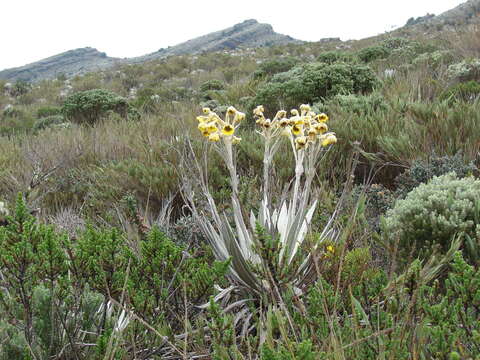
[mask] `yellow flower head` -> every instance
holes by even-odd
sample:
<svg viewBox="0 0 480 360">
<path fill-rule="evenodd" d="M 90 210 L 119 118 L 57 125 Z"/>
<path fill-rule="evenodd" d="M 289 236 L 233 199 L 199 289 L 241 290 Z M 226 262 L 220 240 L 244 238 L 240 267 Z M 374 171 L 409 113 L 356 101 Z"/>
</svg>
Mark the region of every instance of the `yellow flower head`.
<svg viewBox="0 0 480 360">
<path fill-rule="evenodd" d="M 314 142 L 316 139 L 317 133 L 315 129 L 311 128 L 310 128 L 308 132 L 308 137 L 311 142 Z"/>
<path fill-rule="evenodd" d="M 235 115 L 234 121 L 243 121 L 245 118 L 245 113 L 244 113 L 237 111 Z"/>
<path fill-rule="evenodd" d="M 238 144 L 241 140 L 241 138 L 239 137 L 233 136 L 232 140 L 232 144 Z"/>
<path fill-rule="evenodd" d="M 295 117 L 290 118 L 290 121 L 295 125 L 304 125 L 305 123 L 305 119 L 303 117 L 297 116 L 293 116 Z"/>
<path fill-rule="evenodd" d="M 203 107 L 205 108 L 202 108 L 203 113 L 205 114 L 209 114 L 211 111 L 211 109 L 207 107 Z"/>
<path fill-rule="evenodd" d="M 331 144 L 333 144 L 337 143 L 337 139 L 335 135 L 332 133 L 331 133 L 327 135 L 322 139 L 322 146 L 325 147 Z"/>
<path fill-rule="evenodd" d="M 229 136 L 233 135 L 235 129 L 233 129 L 235 128 L 231 125 L 228 124 L 223 127 L 222 132 L 224 135 Z"/>
<path fill-rule="evenodd" d="M 271 127 L 271 123 L 270 119 L 265 119 L 263 123 L 262 124 L 263 127 L 267 129 Z"/>
<path fill-rule="evenodd" d="M 335 252 L 335 250 L 333 246 L 332 245 L 328 245 L 327 247 L 326 245 L 326 251 L 329 253 L 334 254 Z"/>
<path fill-rule="evenodd" d="M 286 111 L 284 110 L 280 110 L 280 112 L 279 110 L 275 116 L 275 119 L 282 119 L 286 117 Z"/>
<path fill-rule="evenodd" d="M 208 129 L 208 124 L 204 122 L 200 122 L 198 125 L 198 129 L 202 132 L 207 131 Z"/>
<path fill-rule="evenodd" d="M 256 107 L 253 111 L 254 115 L 258 116 L 262 116 L 264 112 L 264 108 L 263 105 L 260 105 Z"/>
<path fill-rule="evenodd" d="M 297 137 L 295 141 L 296 143 L 296 147 L 298 151 L 298 149 L 302 149 L 306 146 L 307 142 L 307 138 L 304 136 L 299 136 L 301 137 Z"/>
<path fill-rule="evenodd" d="M 303 134 L 303 129 L 301 125 L 294 125 L 292 128 L 292 132 L 295 136 L 299 136 L 299 135 Z"/>
<path fill-rule="evenodd" d="M 199 122 L 200 123 L 204 123 L 208 121 L 208 117 L 206 116 L 197 116 L 197 118 L 196 118 Z"/>
<path fill-rule="evenodd" d="M 218 129 L 214 122 L 212 122 L 207 124 L 207 130 L 211 135 L 211 133 L 218 132 Z"/>
<path fill-rule="evenodd" d="M 314 128 L 318 134 L 323 134 L 328 131 L 328 126 L 324 123 L 318 123 L 314 125 Z"/>
<path fill-rule="evenodd" d="M 288 119 L 284 118 L 279 121 L 279 126 L 283 128 L 286 128 L 284 127 L 288 126 L 289 122 Z"/>
<path fill-rule="evenodd" d="M 295 116 L 299 116 L 299 113 L 297 109 L 292 109 L 291 112 L 292 115 Z"/>
<path fill-rule="evenodd" d="M 209 141 L 216 142 L 220 140 L 220 136 L 218 132 L 217 132 L 210 134 L 208 138 Z"/>
<path fill-rule="evenodd" d="M 310 112 L 311 109 L 309 105 L 307 104 L 304 104 L 300 105 L 300 110 L 302 114 L 306 114 L 306 113 Z"/>
<path fill-rule="evenodd" d="M 315 117 L 315 121 L 316 120 L 320 122 L 326 122 L 330 119 L 329 118 L 326 114 L 322 113 L 320 114 L 319 114 Z"/>
<path fill-rule="evenodd" d="M 230 106 L 229 108 L 228 106 L 227 113 L 228 115 L 232 115 L 236 114 L 237 110 L 232 106 Z"/>
</svg>

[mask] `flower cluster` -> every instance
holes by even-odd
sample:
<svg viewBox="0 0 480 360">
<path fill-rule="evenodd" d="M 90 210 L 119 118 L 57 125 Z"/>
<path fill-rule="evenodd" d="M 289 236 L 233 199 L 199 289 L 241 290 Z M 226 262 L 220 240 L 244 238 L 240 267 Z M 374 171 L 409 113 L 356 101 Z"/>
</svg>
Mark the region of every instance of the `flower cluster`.
<svg viewBox="0 0 480 360">
<path fill-rule="evenodd" d="M 204 115 L 197 117 L 199 130 L 209 141 L 216 142 L 222 138 L 226 141 L 236 144 L 240 142 L 242 139 L 234 135 L 237 128 L 245 118 L 245 114 L 236 110 L 232 105 L 226 111 L 225 119 L 221 119 L 216 113 L 210 110 L 210 108 L 203 108 Z"/>
<path fill-rule="evenodd" d="M 284 110 L 278 111 L 272 120 L 265 118 L 264 113 L 264 107 L 261 105 L 256 107 L 253 112 L 257 122 L 263 129 L 263 136 L 270 137 L 280 134 L 294 139 L 297 150 L 306 148 L 311 144 L 319 142 L 323 148 L 338 141 L 333 132 L 328 132 L 328 128 L 327 124 L 329 118 L 325 113 L 317 114 L 312 111 L 309 105 L 304 104 L 300 106 L 300 112 L 296 109 L 291 110 L 291 117 L 287 117 L 287 112 Z"/>
</svg>

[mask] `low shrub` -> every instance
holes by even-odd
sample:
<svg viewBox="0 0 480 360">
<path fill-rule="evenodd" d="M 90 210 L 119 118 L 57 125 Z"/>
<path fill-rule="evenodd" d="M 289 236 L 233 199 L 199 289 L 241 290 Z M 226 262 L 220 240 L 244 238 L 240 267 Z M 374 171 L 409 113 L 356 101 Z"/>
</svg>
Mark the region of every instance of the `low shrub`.
<svg viewBox="0 0 480 360">
<path fill-rule="evenodd" d="M 466 163 L 460 153 L 458 153 L 453 156 L 441 156 L 433 155 L 425 160 L 417 160 L 413 162 L 409 169 L 408 169 L 396 177 L 395 182 L 396 188 L 396 196 L 400 197 L 404 197 L 411 191 L 422 183 L 426 183 L 435 176 L 440 176 L 454 171 L 458 178 L 463 178 L 467 176 L 478 174 L 478 169 L 473 162 Z"/>
<path fill-rule="evenodd" d="M 36 114 L 38 118 L 44 118 L 55 115 L 60 115 L 62 111 L 63 110 L 59 107 L 53 106 L 43 106 L 45 107 L 41 107 L 37 110 Z"/>
<path fill-rule="evenodd" d="M 474 80 L 480 80 L 480 59 L 474 58 L 476 59 L 467 60 L 448 66 L 448 75 L 451 80 L 464 82 Z"/>
<path fill-rule="evenodd" d="M 300 62 L 300 59 L 293 57 L 285 57 L 281 58 L 279 57 L 277 58 L 270 59 L 260 64 L 259 69 L 254 72 L 253 77 L 256 78 L 261 78 L 267 76 L 272 76 L 276 74 L 288 71 Z"/>
<path fill-rule="evenodd" d="M 465 83 L 459 83 L 451 86 L 442 92 L 440 96 L 440 100 L 446 101 L 450 103 L 457 101 L 474 101 L 478 99 L 480 95 L 480 83 L 473 80 Z"/>
<path fill-rule="evenodd" d="M 62 112 L 65 117 L 70 120 L 77 123 L 92 125 L 108 115 L 109 112 L 114 112 L 125 118 L 127 118 L 130 107 L 126 99 L 110 91 L 102 89 L 92 89 L 94 90 L 89 90 L 78 92 L 68 97 L 65 101 L 62 107 Z"/>
<path fill-rule="evenodd" d="M 355 56 L 353 54 L 345 52 L 339 51 L 328 51 L 323 53 L 322 53 L 318 56 L 316 60 L 323 63 L 331 64 L 339 62 L 354 62 L 357 60 Z"/>
<path fill-rule="evenodd" d="M 445 252 L 450 248 L 452 241 L 456 236 L 469 237 L 476 242 L 480 242 L 480 180 L 470 177 L 460 179 L 453 172 L 439 177 L 435 177 L 426 184 L 421 184 L 409 193 L 405 199 L 398 200 L 393 209 L 389 210 L 383 223 L 383 232 L 387 238 L 397 244 L 399 255 L 404 259 L 411 257 L 427 258 L 435 250 Z"/>
<path fill-rule="evenodd" d="M 319 63 L 311 63 L 295 67 L 289 71 L 275 75 L 270 81 L 258 89 L 257 93 L 252 103 L 258 104 L 262 104 L 268 109 L 293 107 L 300 103 L 312 103 L 325 100 L 339 94 L 366 93 L 370 93 L 379 82 L 373 71 L 367 66 L 354 64 L 340 63 L 333 64 Z"/>
<path fill-rule="evenodd" d="M 36 131 L 42 130 L 46 128 L 50 127 L 54 125 L 58 125 L 64 123 L 65 121 L 62 115 L 52 115 L 40 119 L 36 121 L 33 127 L 33 130 Z"/>
<path fill-rule="evenodd" d="M 384 46 L 380 45 L 375 45 L 377 46 L 373 46 L 361 49 L 357 54 L 358 58 L 364 62 L 367 63 L 374 61 L 374 60 L 383 59 L 387 58 L 390 54 L 390 49 Z"/>
</svg>

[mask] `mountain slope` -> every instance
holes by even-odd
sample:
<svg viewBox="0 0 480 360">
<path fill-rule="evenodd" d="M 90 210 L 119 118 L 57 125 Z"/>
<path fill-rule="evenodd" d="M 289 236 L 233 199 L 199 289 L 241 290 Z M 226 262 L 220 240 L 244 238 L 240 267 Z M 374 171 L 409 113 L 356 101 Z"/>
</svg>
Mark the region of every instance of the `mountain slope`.
<svg viewBox="0 0 480 360">
<path fill-rule="evenodd" d="M 271 25 L 259 23 L 255 20 L 251 19 L 235 25 L 232 27 L 196 38 L 166 49 L 162 49 L 156 52 L 133 58 L 121 59 L 109 57 L 104 53 L 90 47 L 72 50 L 20 67 L 0 71 L 0 79 L 32 81 L 53 78 L 61 74 L 72 76 L 86 72 L 104 69 L 119 63 L 139 63 L 173 55 L 190 54 L 228 49 L 235 49 L 239 47 L 254 47 L 285 44 L 299 41 L 288 36 L 279 34 L 274 31 Z"/>
</svg>

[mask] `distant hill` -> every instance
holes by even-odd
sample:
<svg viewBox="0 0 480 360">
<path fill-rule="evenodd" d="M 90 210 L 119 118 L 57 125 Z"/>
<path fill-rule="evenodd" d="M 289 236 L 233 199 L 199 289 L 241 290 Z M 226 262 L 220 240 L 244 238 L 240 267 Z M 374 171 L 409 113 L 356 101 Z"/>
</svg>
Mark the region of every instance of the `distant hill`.
<svg viewBox="0 0 480 360">
<path fill-rule="evenodd" d="M 120 63 L 138 63 L 174 55 L 190 54 L 228 49 L 235 49 L 241 47 L 258 47 L 300 42 L 292 37 L 276 33 L 270 24 L 259 24 L 256 20 L 250 19 L 229 28 L 202 36 L 168 48 L 164 49 L 139 57 L 122 59 L 109 57 L 104 53 L 89 47 L 72 50 L 23 66 L 0 71 L 0 79 L 12 81 L 18 80 L 31 81 L 53 78 L 62 73 L 68 77 L 88 72 L 104 69 Z"/>
<path fill-rule="evenodd" d="M 436 16 L 432 14 L 428 14 L 422 17 L 409 19 L 406 26 L 421 25 L 432 25 L 455 26 L 460 26 L 464 25 L 477 24 L 479 23 L 480 7 L 480 0 L 469 0 L 454 8 Z"/>
</svg>

